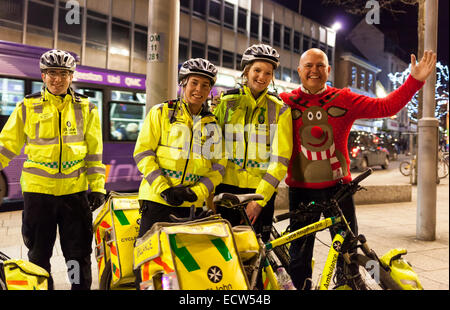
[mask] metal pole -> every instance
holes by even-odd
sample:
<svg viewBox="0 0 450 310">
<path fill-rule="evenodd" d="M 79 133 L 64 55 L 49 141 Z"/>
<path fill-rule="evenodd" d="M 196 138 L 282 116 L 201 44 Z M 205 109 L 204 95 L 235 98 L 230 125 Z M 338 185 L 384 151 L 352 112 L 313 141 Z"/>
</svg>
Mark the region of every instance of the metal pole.
<svg viewBox="0 0 450 310">
<path fill-rule="evenodd" d="M 420 240 L 431 241 L 435 240 L 436 222 L 436 208 L 437 154 L 437 140 L 438 120 L 434 117 L 435 101 L 435 91 L 436 75 L 434 71 L 428 78 L 424 87 L 423 98 L 424 100 L 422 118 L 418 121 L 419 132 L 418 155 L 418 174 L 417 199 L 418 203 L 417 218 L 416 237 Z M 425 4 L 425 50 L 437 51 L 437 33 L 438 11 L 438 0 L 428 0 Z"/>
<path fill-rule="evenodd" d="M 161 103 L 170 99 L 175 99 L 177 94 L 178 53 L 179 35 L 180 11 L 180 4 L 179 0 L 149 0 L 148 27 L 147 67 L 146 86 L 146 112 L 148 112 L 152 106 Z"/>
</svg>

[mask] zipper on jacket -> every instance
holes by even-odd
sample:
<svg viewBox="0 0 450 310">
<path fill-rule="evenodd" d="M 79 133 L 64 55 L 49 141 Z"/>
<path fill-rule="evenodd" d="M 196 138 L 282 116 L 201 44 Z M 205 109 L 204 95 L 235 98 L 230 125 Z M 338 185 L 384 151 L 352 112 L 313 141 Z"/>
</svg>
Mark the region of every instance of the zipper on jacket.
<svg viewBox="0 0 450 310">
<path fill-rule="evenodd" d="M 185 166 L 183 172 L 180 185 L 181 184 L 183 184 L 187 168 L 189 161 L 192 148 L 193 136 L 193 132 L 194 122 L 192 128 L 190 128 L 190 142 L 189 147 L 188 158 L 186 160 Z"/>
<path fill-rule="evenodd" d="M 59 173 L 61 173 L 62 157 L 62 140 L 61 123 L 61 112 L 58 113 L 59 117 L 59 135 L 60 145 L 59 162 Z"/>
</svg>

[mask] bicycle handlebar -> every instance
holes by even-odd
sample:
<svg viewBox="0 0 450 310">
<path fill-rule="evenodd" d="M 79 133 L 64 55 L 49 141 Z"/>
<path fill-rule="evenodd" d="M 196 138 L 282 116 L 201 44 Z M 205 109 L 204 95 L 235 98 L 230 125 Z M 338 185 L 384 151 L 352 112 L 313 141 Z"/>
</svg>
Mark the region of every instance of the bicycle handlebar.
<svg viewBox="0 0 450 310">
<path fill-rule="evenodd" d="M 334 200 L 337 202 L 341 201 L 345 197 L 350 194 L 353 195 L 359 188 L 359 183 L 365 179 L 372 174 L 373 170 L 369 168 L 369 169 L 365 171 L 356 177 L 350 182 L 342 185 L 342 186 L 330 200 L 330 201 Z M 275 216 L 273 220 L 275 223 L 289 218 L 300 213 L 306 213 L 317 212 L 322 211 L 330 205 L 328 203 L 322 204 L 316 204 L 315 202 L 311 202 L 306 205 L 301 204 L 299 209 L 292 211 L 288 212 Z"/>
</svg>

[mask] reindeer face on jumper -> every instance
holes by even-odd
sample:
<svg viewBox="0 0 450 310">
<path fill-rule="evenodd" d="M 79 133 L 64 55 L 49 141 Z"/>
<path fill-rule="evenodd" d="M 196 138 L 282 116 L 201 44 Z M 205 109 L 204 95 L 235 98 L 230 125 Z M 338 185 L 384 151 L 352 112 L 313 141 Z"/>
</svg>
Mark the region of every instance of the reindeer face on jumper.
<svg viewBox="0 0 450 310">
<path fill-rule="evenodd" d="M 345 114 L 346 110 L 340 107 L 332 106 L 326 110 L 323 106 L 311 106 L 302 111 L 298 109 L 293 109 L 292 114 L 294 120 L 302 117 L 302 124 L 298 130 L 299 137 L 301 142 L 299 154 L 294 159 L 292 167 L 292 176 L 298 181 L 311 183 L 331 181 L 341 178 L 347 172 L 345 159 L 341 152 L 335 149 L 333 128 L 329 122 L 329 116 L 334 117 L 339 117 Z"/>
<path fill-rule="evenodd" d="M 303 124 L 299 130 L 299 134 L 303 145 L 308 150 L 317 152 L 323 151 L 329 148 L 333 143 L 333 131 L 331 126 L 328 122 L 328 116 L 326 111 L 322 108 L 318 106 L 312 106 L 307 109 L 303 112 L 302 117 Z"/>
</svg>

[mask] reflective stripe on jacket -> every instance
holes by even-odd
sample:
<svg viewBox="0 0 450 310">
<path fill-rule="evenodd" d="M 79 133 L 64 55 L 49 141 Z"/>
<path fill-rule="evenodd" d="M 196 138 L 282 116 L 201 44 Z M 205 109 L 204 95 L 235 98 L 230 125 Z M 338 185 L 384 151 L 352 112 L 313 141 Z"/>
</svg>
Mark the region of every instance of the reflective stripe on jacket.
<svg viewBox="0 0 450 310">
<path fill-rule="evenodd" d="M 196 193 L 198 200 L 193 203 L 185 202 L 180 206 L 189 207 L 193 204 L 199 208 L 217 185 L 221 182 L 225 169 L 226 160 L 223 154 L 221 131 L 213 114 L 204 107 L 199 115 L 193 117 L 184 101 L 170 101 L 155 106 L 151 109 L 146 117 L 135 146 L 134 157 L 138 168 L 144 176 L 139 189 L 139 199 L 152 201 L 168 205 L 159 194 L 167 188 L 182 184 L 188 186 Z"/>
<path fill-rule="evenodd" d="M 87 97 L 74 93 L 72 89 L 64 98 L 52 95 L 47 89 L 43 92 L 26 96 L 24 100 L 16 106 L 0 134 L 0 169 L 5 168 L 15 156 L 19 155 L 24 144 L 25 146 L 24 152 L 28 159 L 24 162 L 21 179 L 22 192 L 32 192 L 56 195 L 65 195 L 87 190 L 89 186 L 92 191 L 105 193 L 105 167 L 102 163 L 102 135 L 98 112 L 94 104 L 89 103 Z M 56 106 L 64 106 L 60 112 Z"/>
<path fill-rule="evenodd" d="M 228 161 L 223 183 L 240 187 L 256 189 L 256 193 L 264 195 L 264 201 L 257 203 L 264 207 L 272 196 L 279 184 L 285 176 L 292 152 L 292 122 L 291 109 L 280 99 L 266 90 L 255 100 L 250 90 L 246 85 L 241 88 L 222 93 L 219 103 L 214 112 L 222 128 L 225 141 L 225 150 Z"/>
</svg>

